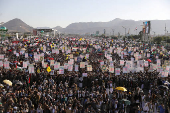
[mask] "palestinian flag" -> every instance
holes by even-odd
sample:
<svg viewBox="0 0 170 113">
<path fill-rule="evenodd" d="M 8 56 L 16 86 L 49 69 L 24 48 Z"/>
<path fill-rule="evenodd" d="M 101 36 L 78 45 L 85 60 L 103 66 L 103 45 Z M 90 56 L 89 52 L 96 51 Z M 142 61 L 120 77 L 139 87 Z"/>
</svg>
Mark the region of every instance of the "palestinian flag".
<svg viewBox="0 0 170 113">
<path fill-rule="evenodd" d="M 22 71 L 22 67 L 17 66 L 17 70 Z"/>
<path fill-rule="evenodd" d="M 16 69 L 22 71 L 22 67 L 21 67 L 16 64 Z"/>
</svg>

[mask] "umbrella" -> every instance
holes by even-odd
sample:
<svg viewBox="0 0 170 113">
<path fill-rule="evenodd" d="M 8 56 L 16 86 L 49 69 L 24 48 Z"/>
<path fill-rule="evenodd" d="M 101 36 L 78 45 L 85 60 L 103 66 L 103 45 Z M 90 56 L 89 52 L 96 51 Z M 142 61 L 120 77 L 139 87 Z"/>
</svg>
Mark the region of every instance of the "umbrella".
<svg viewBox="0 0 170 113">
<path fill-rule="evenodd" d="M 126 105 L 130 105 L 132 103 L 130 101 L 126 99 L 123 99 L 119 101 L 122 105 L 124 101 Z"/>
<path fill-rule="evenodd" d="M 127 89 L 123 87 L 118 87 L 114 89 L 122 91 L 127 91 Z"/>
<path fill-rule="evenodd" d="M 167 86 L 161 85 L 160 84 L 159 89 L 169 89 Z"/>
<path fill-rule="evenodd" d="M 19 81 L 15 84 L 19 85 L 23 85 L 21 81 Z"/>
<path fill-rule="evenodd" d="M 4 83 L 10 85 L 8 86 L 12 86 L 12 82 L 9 80 L 3 80 Z"/>
<path fill-rule="evenodd" d="M 1 83 L 0 86 L 0 87 L 4 87 Z"/>
<path fill-rule="evenodd" d="M 167 80 L 164 84 L 165 85 L 170 85 L 170 84 Z"/>
<path fill-rule="evenodd" d="M 22 52 L 23 51 L 27 50 L 25 48 L 21 48 Z"/>
<path fill-rule="evenodd" d="M 149 62 L 151 62 L 151 60 L 149 59 L 146 60 Z"/>
</svg>

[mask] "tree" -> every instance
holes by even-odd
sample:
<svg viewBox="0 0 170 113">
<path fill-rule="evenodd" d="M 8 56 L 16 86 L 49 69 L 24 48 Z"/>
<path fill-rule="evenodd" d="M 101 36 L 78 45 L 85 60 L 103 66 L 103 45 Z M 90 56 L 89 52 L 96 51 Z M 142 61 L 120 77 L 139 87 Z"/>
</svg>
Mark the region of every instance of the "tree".
<svg viewBox="0 0 170 113">
<path fill-rule="evenodd" d="M 163 38 L 159 36 L 160 37 L 155 37 L 153 41 L 158 44 L 160 44 L 163 39 Z"/>
</svg>

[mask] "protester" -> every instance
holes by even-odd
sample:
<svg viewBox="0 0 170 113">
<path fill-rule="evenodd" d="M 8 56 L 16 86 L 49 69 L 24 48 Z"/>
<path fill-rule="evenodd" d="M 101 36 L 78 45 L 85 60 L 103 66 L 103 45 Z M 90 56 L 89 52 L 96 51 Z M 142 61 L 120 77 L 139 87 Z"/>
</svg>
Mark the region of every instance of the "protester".
<svg viewBox="0 0 170 113">
<path fill-rule="evenodd" d="M 169 85 L 170 87 L 169 78 L 169 62 L 165 59 L 169 59 L 169 52 L 162 46 L 148 44 L 144 44 L 133 41 L 125 43 L 120 40 L 85 38 L 74 37 L 76 38 L 67 37 L 53 38 L 40 37 L 35 39 L 26 40 L 26 39 L 16 41 L 14 40 L 6 40 L 2 41 L 0 55 L 0 112 L 3 113 L 11 112 L 18 113 L 16 112 L 28 113 L 26 112 L 35 113 L 93 113 L 156 113 L 159 111 L 162 113 L 168 112 L 170 106 L 169 102 L 170 100 Z"/>
</svg>

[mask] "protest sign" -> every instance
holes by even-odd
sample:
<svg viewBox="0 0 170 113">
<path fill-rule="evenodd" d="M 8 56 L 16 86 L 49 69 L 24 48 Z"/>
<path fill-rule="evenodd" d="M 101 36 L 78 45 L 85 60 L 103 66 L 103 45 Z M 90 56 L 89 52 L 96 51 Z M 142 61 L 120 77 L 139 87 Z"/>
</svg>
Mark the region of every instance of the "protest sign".
<svg viewBox="0 0 170 113">
<path fill-rule="evenodd" d="M 3 67 L 3 61 L 0 61 L 0 67 Z"/>
<path fill-rule="evenodd" d="M 87 73 L 82 73 L 82 77 L 87 77 Z"/>
<path fill-rule="evenodd" d="M 29 65 L 29 74 L 34 73 L 34 66 L 33 65 Z"/>
<path fill-rule="evenodd" d="M 120 75 L 120 68 L 116 68 L 115 71 L 115 75 Z"/>
<path fill-rule="evenodd" d="M 59 74 L 64 74 L 64 67 L 62 66 L 60 66 L 59 70 Z"/>
<path fill-rule="evenodd" d="M 9 69 L 10 68 L 9 65 L 9 61 L 5 61 L 4 63 L 4 67 L 5 69 Z"/>
<path fill-rule="evenodd" d="M 123 73 L 128 73 L 128 71 L 127 67 L 123 67 Z"/>
<path fill-rule="evenodd" d="M 85 62 L 80 62 L 80 68 L 85 68 Z"/>
<path fill-rule="evenodd" d="M 23 68 L 27 68 L 28 64 L 27 62 L 23 62 Z"/>
<path fill-rule="evenodd" d="M 58 70 L 60 66 L 60 63 L 58 62 L 57 61 L 54 65 L 54 70 Z"/>
<path fill-rule="evenodd" d="M 54 60 L 50 60 L 50 66 L 53 66 L 54 64 Z"/>
<path fill-rule="evenodd" d="M 92 66 L 91 65 L 87 65 L 87 71 L 92 71 Z"/>
<path fill-rule="evenodd" d="M 114 66 L 109 66 L 109 71 L 110 73 L 114 73 Z"/>
<path fill-rule="evenodd" d="M 124 65 L 124 60 L 120 60 L 120 65 Z"/>
<path fill-rule="evenodd" d="M 79 65 L 75 65 L 75 71 L 79 71 L 78 68 Z"/>
</svg>

